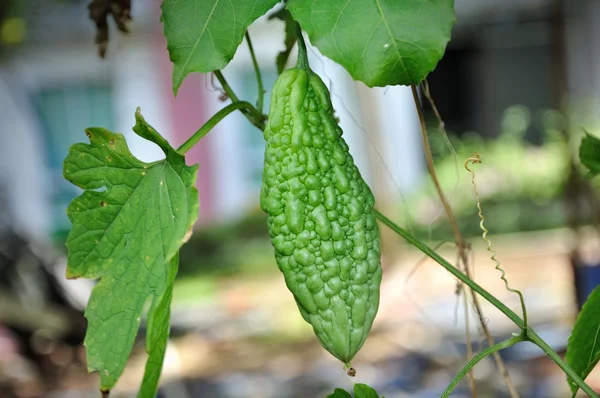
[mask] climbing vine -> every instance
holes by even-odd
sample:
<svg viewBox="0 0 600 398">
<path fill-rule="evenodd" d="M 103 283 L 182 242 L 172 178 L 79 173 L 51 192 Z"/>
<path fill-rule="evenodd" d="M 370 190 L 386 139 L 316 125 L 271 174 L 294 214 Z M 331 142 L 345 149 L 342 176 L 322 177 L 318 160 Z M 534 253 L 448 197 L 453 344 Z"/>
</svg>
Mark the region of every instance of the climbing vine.
<svg viewBox="0 0 600 398">
<path fill-rule="evenodd" d="M 169 333 L 170 304 L 180 248 L 189 238 L 198 214 L 198 193 L 195 187 L 197 165 L 187 167 L 184 155 L 226 116 L 239 110 L 266 137 L 266 149 L 260 205 L 269 216 L 269 230 L 278 264 L 305 320 L 312 325 L 320 344 L 344 363 L 350 377 L 356 373 L 349 362 L 365 341 L 378 308 L 381 276 L 378 221 L 452 273 L 476 298 L 481 296 L 505 314 L 516 325 L 514 338 L 491 345 L 470 359 L 444 392 L 445 398 L 478 361 L 493 354 L 502 367 L 497 351 L 524 341 L 535 343 L 565 372 L 574 395 L 580 388 L 590 397 L 599 397 L 583 380 L 600 359 L 600 349 L 591 337 L 600 330 L 599 291 L 594 291 L 581 313 L 568 344 L 566 362 L 543 341 L 527 323 L 525 303 L 520 291 L 511 289 L 490 245 L 479 206 L 483 233 L 508 289 L 520 296 L 524 320 L 470 277 L 464 242 L 445 196 L 437 181 L 425 130 L 422 137 L 430 172 L 454 230 L 462 264 L 452 264 L 373 207 L 376 202 L 351 157 L 333 113 L 328 90 L 307 62 L 303 31 L 314 46 L 368 86 L 411 85 L 422 126 L 423 119 L 417 91 L 421 82 L 428 100 L 432 101 L 425 79 L 444 54 L 455 19 L 453 0 L 331 0 L 327 1 L 291 0 L 281 3 L 277 0 L 163 0 L 161 17 L 173 71 L 174 96 L 189 73 L 213 73 L 230 102 L 176 150 L 136 110 L 134 133 L 162 148 L 166 159 L 146 164 L 132 155 L 123 136 L 98 127 L 85 130 L 89 143 L 72 145 L 64 164 L 64 177 L 85 191 L 69 205 L 68 214 L 73 226 L 67 241 L 68 255 L 67 277 L 101 279 L 92 292 L 85 315 L 89 322 L 85 342 L 89 370 L 99 372 L 101 393 L 107 397 L 124 370 L 143 316 L 147 319 L 146 349 L 149 355 L 138 398 L 155 397 Z M 280 74 L 274 89 L 268 118 L 263 111 L 264 89 L 248 28 L 256 19 L 266 14 L 285 22 L 284 49 L 274 61 Z M 245 37 L 250 49 L 259 90 L 256 106 L 237 97 L 220 71 L 231 60 Z M 109 50 L 107 17 L 113 15 L 121 32 L 127 30 L 131 5 L 129 0 L 93 0 L 89 12 L 99 31 L 96 38 L 101 56 Z M 594 175 L 600 171 L 600 140 L 588 135 L 581 146 L 581 159 Z M 354 385 L 355 398 L 377 397 L 377 392 L 362 383 Z M 298 67 L 284 70 L 296 42 L 299 48 Z M 346 391 L 337 388 L 329 397 L 351 397 Z M 509 377 L 505 375 L 508 390 L 516 396 Z M 466 159 L 467 164 L 480 162 L 480 157 Z M 151 305 L 144 314 L 146 301 Z"/>
</svg>

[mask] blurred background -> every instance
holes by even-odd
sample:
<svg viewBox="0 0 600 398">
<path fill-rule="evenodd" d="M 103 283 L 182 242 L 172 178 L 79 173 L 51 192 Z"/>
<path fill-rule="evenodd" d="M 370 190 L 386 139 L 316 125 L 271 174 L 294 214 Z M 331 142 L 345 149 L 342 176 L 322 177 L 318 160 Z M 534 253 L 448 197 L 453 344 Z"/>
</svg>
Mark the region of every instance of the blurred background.
<svg viewBox="0 0 600 398">
<path fill-rule="evenodd" d="M 583 132 L 600 133 L 600 2 L 592 0 L 456 0 L 457 23 L 445 56 L 428 80 L 449 137 L 445 139 L 431 106 L 423 97 L 430 139 L 440 180 L 452 203 L 463 234 L 468 237 L 475 279 L 517 311 L 517 297 L 505 291 L 482 240 L 471 176 L 462 166 L 474 151 L 483 155 L 483 164 L 474 166 L 480 199 L 492 241 L 512 286 L 524 291 L 531 323 L 556 350 L 563 352 L 580 304 L 600 281 L 599 182 L 588 179 L 576 156 Z M 130 34 L 122 35 L 111 25 L 107 59 L 100 59 L 94 43 L 95 25 L 88 19 L 87 0 L 0 0 L 0 397 L 97 397 L 98 376 L 87 374 L 82 343 L 86 323 L 82 315 L 93 281 L 65 281 L 65 239 L 71 226 L 66 215 L 67 204 L 81 192 L 62 178 L 62 162 L 71 144 L 86 141 L 84 127 L 99 126 L 124 134 L 134 155 L 145 161 L 160 159 L 161 150 L 133 134 L 134 112 L 139 105 L 148 122 L 177 146 L 222 106 L 218 84 L 210 75 L 190 74 L 174 99 L 171 87 L 171 67 L 160 21 L 160 0 L 133 0 Z M 266 218 L 258 206 L 265 143 L 260 132 L 240 115 L 231 115 L 189 153 L 188 163 L 199 163 L 200 216 L 192 239 L 182 248 L 180 272 L 175 283 L 171 338 L 165 359 L 160 398 L 291 398 L 324 397 L 336 387 L 351 388 L 353 382 L 367 382 L 387 397 L 437 397 L 465 362 L 467 327 L 475 351 L 486 345 L 471 304 L 458 297 L 455 279 L 382 227 L 384 277 L 380 309 L 370 336 L 355 360 L 358 376 L 350 380 L 339 363 L 321 348 L 308 325 L 303 321 L 275 263 L 266 228 Z M 385 213 L 455 262 L 452 233 L 426 171 L 417 116 L 409 87 L 368 88 L 310 47 L 310 63 L 331 89 L 333 102 L 352 155 Z M 521 397 L 546 398 L 570 396 L 564 374 L 535 347 L 523 344 L 501 352 Z M 249 27 L 267 90 L 276 79 L 275 57 L 283 47 L 283 22 L 265 17 Z M 223 73 L 240 98 L 255 102 L 257 87 L 246 42 Z M 111 396 L 134 397 L 141 380 L 145 358 L 142 329 L 125 373 Z M 474 373 L 480 397 L 508 397 L 507 389 L 491 358 L 480 363 Z M 487 324 L 496 340 L 518 330 L 500 312 L 482 302 Z M 452 396 L 471 397 L 464 381 Z M 600 371 L 587 378 L 592 387 L 600 389 Z"/>
</svg>

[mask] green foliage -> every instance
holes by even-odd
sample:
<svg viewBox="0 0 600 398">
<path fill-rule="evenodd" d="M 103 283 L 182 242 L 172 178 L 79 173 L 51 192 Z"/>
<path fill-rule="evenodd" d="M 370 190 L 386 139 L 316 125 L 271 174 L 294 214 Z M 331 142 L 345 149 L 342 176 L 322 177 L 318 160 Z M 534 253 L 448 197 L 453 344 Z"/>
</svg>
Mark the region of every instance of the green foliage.
<svg viewBox="0 0 600 398">
<path fill-rule="evenodd" d="M 113 387 L 123 370 L 139 327 L 143 307 L 147 300 L 151 301 L 148 323 L 148 350 L 150 357 L 144 379 L 144 392 L 156 389 L 168 333 L 169 304 L 171 300 L 171 285 L 177 270 L 176 255 L 197 217 L 198 211 L 198 195 L 194 185 L 198 166 L 187 167 L 184 160 L 142 117 L 138 110 L 133 130 L 136 134 L 157 144 L 165 153 L 166 159 L 151 163 L 141 162 L 131 154 L 123 136 L 100 128 L 92 128 L 85 130 L 91 144 L 74 144 L 64 162 L 64 177 L 86 191 L 70 203 L 68 214 L 73 226 L 67 239 L 68 259 L 67 277 L 102 278 L 92 292 L 85 315 L 89 322 L 85 342 L 89 371 L 100 371 L 101 388 L 106 391 Z"/>
<path fill-rule="evenodd" d="M 586 132 L 586 136 L 583 138 L 580 146 L 579 155 L 582 164 L 586 166 L 594 176 L 600 174 L 600 139 L 593 136 Z"/>
<path fill-rule="evenodd" d="M 456 158 L 449 150 L 446 142 L 436 128 L 429 132 L 430 140 L 436 163 L 436 170 L 442 187 L 450 199 L 461 230 L 466 236 L 477 236 L 481 234 L 470 174 L 463 167 L 464 161 L 476 152 L 483 154 L 482 164 L 471 167 L 476 172 L 481 204 L 485 213 L 486 223 L 494 234 L 538 230 L 562 227 L 566 221 L 565 209 L 562 200 L 562 193 L 570 172 L 569 148 L 563 135 L 551 129 L 545 131 L 541 145 L 534 145 L 524 140 L 523 135 L 528 125 L 523 125 L 518 129 L 506 127 L 509 123 L 503 122 L 504 128 L 498 137 L 488 140 L 475 133 L 466 133 L 460 139 L 451 133 L 449 139 L 456 152 Z M 448 223 L 431 223 L 442 213 L 432 209 L 440 209 L 436 193 L 429 180 L 424 180 L 420 189 L 407 198 L 406 206 L 410 211 L 410 221 L 417 235 L 441 240 L 452 239 L 452 232 Z M 579 222 L 584 223 L 589 222 L 589 215 L 583 214 Z M 506 119 L 518 109 L 509 108 Z"/>
<path fill-rule="evenodd" d="M 357 383 L 354 386 L 354 398 L 379 398 L 377 392 L 371 387 L 365 384 Z M 350 394 L 343 389 L 339 388 L 335 388 L 334 393 L 328 395 L 326 398 L 353 398 Z M 380 398 L 385 398 L 384 396 Z"/>
<path fill-rule="evenodd" d="M 346 364 L 355 356 L 367 337 L 378 309 L 381 277 L 379 232 L 373 211 L 374 197 L 355 165 L 335 119 L 328 89 L 319 77 L 308 69 L 296 67 L 283 72 L 274 85 L 268 123 L 264 133 L 267 142 L 260 203 L 262 208 L 268 215 L 268 225 L 278 264 L 305 320 L 313 326 L 316 335 L 325 349 Z M 300 63 L 307 62 L 300 57 Z"/>
<path fill-rule="evenodd" d="M 167 46 L 171 60 L 174 64 L 173 77 L 173 89 L 175 94 L 189 72 L 209 72 L 224 68 L 233 57 L 249 25 L 277 4 L 280 0 L 234 0 L 230 1 L 210 0 L 164 0 L 162 6 L 162 18 L 164 25 L 164 34 L 167 40 Z"/>
<path fill-rule="evenodd" d="M 583 306 L 575 324 L 568 342 L 565 359 L 567 363 L 575 372 L 579 376 L 584 379 L 589 375 L 600 359 L 600 287 L 597 287 L 590 295 Z M 570 377 L 568 380 L 574 398 L 579 388 Z"/>
<path fill-rule="evenodd" d="M 417 84 L 433 70 L 443 55 L 455 20 L 452 0 L 405 1 L 391 0 L 332 0 L 316 2 L 311 0 L 289 0 L 287 7 L 309 36 L 312 44 L 318 48 L 321 53 L 343 66 L 356 80 L 360 80 L 370 87 L 376 86 Z"/>
</svg>

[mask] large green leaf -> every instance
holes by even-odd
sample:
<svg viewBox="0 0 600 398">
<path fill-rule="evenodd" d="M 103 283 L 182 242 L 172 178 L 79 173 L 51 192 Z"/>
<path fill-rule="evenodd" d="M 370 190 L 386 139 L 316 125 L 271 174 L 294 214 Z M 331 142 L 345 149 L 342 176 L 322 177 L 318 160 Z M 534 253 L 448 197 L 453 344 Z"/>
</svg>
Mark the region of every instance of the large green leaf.
<svg viewBox="0 0 600 398">
<path fill-rule="evenodd" d="M 254 21 L 276 5 L 280 0 L 164 0 L 162 6 L 162 19 L 164 23 L 164 31 L 171 60 L 174 64 L 173 77 L 173 89 L 175 94 L 189 72 L 210 72 L 225 67 L 233 57 L 242 40 L 248 26 Z"/>
<path fill-rule="evenodd" d="M 567 345 L 567 349 L 565 358 L 567 363 L 582 379 L 586 378 L 596 365 L 600 359 L 600 287 L 597 287 L 590 295 L 583 306 L 581 311 L 574 326 Z M 574 397 L 577 393 L 578 387 L 569 377 L 568 381 Z"/>
<path fill-rule="evenodd" d="M 582 163 L 589 169 L 592 175 L 600 174 L 600 139 L 593 136 L 586 132 L 586 136 L 582 140 L 579 153 L 580 159 Z"/>
<path fill-rule="evenodd" d="M 376 86 L 417 84 L 433 70 L 445 51 L 455 19 L 452 0 L 289 0 L 287 6 L 293 16 L 307 33 L 311 42 L 325 55 L 343 66 L 351 74 L 354 79 L 362 81 L 370 87 Z"/>
<path fill-rule="evenodd" d="M 133 345 L 139 326 L 144 304 L 150 300 L 151 306 L 148 321 L 148 350 L 150 357 L 142 390 L 148 391 L 141 396 L 154 397 L 150 390 L 156 389 L 168 333 L 168 311 L 171 298 L 171 284 L 177 269 L 176 255 L 198 216 L 198 195 L 194 185 L 198 166 L 187 167 L 183 158 L 143 119 L 138 110 L 134 130 L 136 134 L 159 145 L 165 153 L 166 159 L 152 163 L 141 162 L 130 153 L 124 137 L 101 128 L 92 128 L 85 130 L 91 144 L 74 144 L 64 162 L 64 178 L 86 190 L 69 204 L 68 215 L 73 225 L 67 240 L 68 256 L 67 277 L 101 278 L 92 293 L 85 314 L 88 324 L 85 342 L 89 371 L 100 371 L 101 390 L 110 390 L 121 375 Z"/>
</svg>

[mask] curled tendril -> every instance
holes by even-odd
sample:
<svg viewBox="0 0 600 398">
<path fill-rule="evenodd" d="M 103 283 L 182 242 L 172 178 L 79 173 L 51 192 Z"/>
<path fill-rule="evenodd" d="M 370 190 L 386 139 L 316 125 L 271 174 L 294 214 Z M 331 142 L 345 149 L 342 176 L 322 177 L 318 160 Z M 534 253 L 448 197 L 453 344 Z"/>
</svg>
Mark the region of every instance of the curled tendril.
<svg viewBox="0 0 600 398">
<path fill-rule="evenodd" d="M 480 223 L 480 227 L 483 232 L 482 237 L 487 244 L 487 250 L 492 254 L 491 258 L 496 264 L 495 269 L 501 272 L 501 280 L 503 280 L 507 291 L 517 294 L 519 298 L 522 309 L 524 325 L 524 329 L 526 332 L 528 323 L 527 320 L 527 313 L 523 295 L 519 290 L 511 288 L 505 276 L 505 272 L 496 256 L 497 254 L 492 247 L 492 243 L 487 237 L 489 232 L 484 225 L 485 218 L 483 214 L 476 183 L 475 182 L 475 173 L 469 167 L 470 164 L 480 164 L 482 161 L 482 157 L 480 153 L 475 153 L 465 161 L 464 168 L 472 174 L 471 182 L 473 186 L 477 205 L 479 218 L 481 219 Z"/>
</svg>

